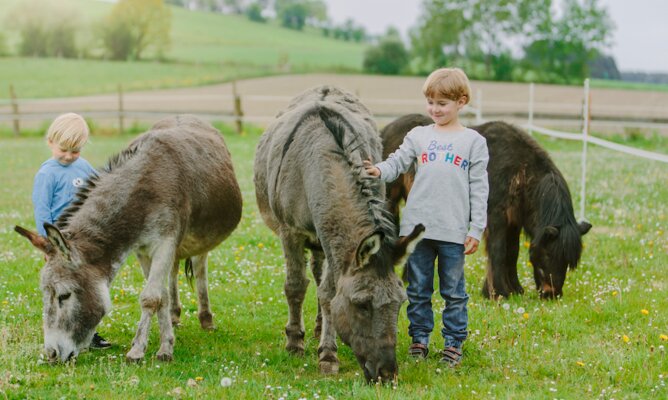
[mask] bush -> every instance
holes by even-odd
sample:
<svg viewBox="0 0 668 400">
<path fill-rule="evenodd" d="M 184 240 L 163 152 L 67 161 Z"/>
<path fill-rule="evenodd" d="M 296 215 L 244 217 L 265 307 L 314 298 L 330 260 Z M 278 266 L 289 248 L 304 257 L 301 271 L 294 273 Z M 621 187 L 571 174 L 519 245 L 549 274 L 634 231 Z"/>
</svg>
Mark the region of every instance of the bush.
<svg viewBox="0 0 668 400">
<path fill-rule="evenodd" d="M 409 63 L 409 55 L 402 41 L 398 39 L 392 38 L 381 41 L 377 46 L 369 47 L 364 55 L 363 68 L 365 72 L 389 75 L 396 75 L 402 73 L 407 67 Z"/>
<path fill-rule="evenodd" d="M 74 21 L 78 20 L 75 11 L 64 6 L 56 6 L 51 2 L 43 0 L 30 0 L 19 4 L 8 14 L 7 24 L 18 31 L 21 38 L 18 53 L 23 56 L 46 57 L 58 57 L 73 58 L 77 57 L 77 50 L 75 42 L 77 27 Z"/>
<path fill-rule="evenodd" d="M 247 8 L 246 13 L 247 16 L 251 21 L 264 23 L 266 20 L 262 15 L 262 9 L 261 5 L 257 3 L 253 3 Z"/>
</svg>

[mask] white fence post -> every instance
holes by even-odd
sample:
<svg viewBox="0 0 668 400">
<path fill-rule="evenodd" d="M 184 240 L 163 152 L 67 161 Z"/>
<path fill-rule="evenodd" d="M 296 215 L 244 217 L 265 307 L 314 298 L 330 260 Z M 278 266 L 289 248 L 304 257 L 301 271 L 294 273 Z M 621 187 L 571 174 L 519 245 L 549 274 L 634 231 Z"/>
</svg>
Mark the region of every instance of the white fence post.
<svg viewBox="0 0 668 400">
<path fill-rule="evenodd" d="M 532 82 L 529 86 L 529 100 L 528 121 L 528 131 L 529 135 L 532 135 L 533 123 L 534 92 L 534 83 Z"/>
<path fill-rule="evenodd" d="M 585 79 L 584 86 L 583 122 L 583 132 L 582 130 L 583 138 L 581 177 L 580 220 L 585 220 L 585 208 L 586 186 L 586 177 L 587 155 L 587 148 L 589 129 L 589 100 L 590 102 L 589 94 L 589 79 Z"/>
<path fill-rule="evenodd" d="M 477 89 L 476 96 L 476 106 L 477 104 L 476 111 L 476 124 L 479 125 L 483 123 L 482 116 L 482 91 L 481 89 Z"/>
</svg>

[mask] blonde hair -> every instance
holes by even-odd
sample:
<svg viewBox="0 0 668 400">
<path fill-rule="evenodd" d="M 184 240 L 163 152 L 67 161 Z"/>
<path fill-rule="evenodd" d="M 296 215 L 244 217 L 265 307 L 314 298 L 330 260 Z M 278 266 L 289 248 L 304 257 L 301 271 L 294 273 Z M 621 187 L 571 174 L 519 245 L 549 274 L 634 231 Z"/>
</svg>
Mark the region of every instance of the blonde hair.
<svg viewBox="0 0 668 400">
<path fill-rule="evenodd" d="M 422 90 L 425 97 L 438 98 L 445 98 L 456 101 L 463 97 L 467 98 L 465 104 L 469 103 L 471 99 L 471 91 L 468 78 L 461 68 L 441 68 L 432 72 L 427 78 L 423 86 Z"/>
<path fill-rule="evenodd" d="M 81 149 L 88 140 L 89 134 L 89 128 L 84 118 L 77 114 L 73 113 L 67 113 L 59 116 L 53 121 L 48 130 L 46 136 L 48 141 L 56 144 L 65 149 Z"/>
</svg>

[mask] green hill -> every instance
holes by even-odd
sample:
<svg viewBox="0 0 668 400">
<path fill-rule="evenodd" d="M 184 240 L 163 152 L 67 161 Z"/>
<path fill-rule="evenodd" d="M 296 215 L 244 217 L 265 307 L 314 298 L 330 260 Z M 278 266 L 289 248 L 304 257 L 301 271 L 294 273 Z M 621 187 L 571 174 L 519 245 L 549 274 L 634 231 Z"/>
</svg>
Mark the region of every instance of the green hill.
<svg viewBox="0 0 668 400">
<path fill-rule="evenodd" d="M 289 72 L 334 71 L 360 71 L 365 45 L 325 38 L 315 31 L 300 32 L 280 27 L 273 23 L 255 23 L 244 17 L 192 11 L 172 7 L 171 47 L 164 56 L 168 61 L 115 62 L 98 59 L 49 59 L 8 57 L 0 58 L 0 73 L 4 83 L 13 85 L 21 98 L 39 98 L 79 95 L 114 91 L 119 84 L 130 90 L 199 85 L 227 81 L 233 79 Z M 99 57 L 101 50 L 92 33 L 94 27 L 110 10 L 113 4 L 95 0 L 58 0 L 62 4 L 70 4 L 77 14 L 72 17 L 80 22 L 77 44 L 93 57 Z M 10 50 L 14 53 L 19 39 L 18 33 L 9 29 L 6 23 L 11 11 L 20 0 L 1 0 L 0 7 L 0 29 Z M 7 88 L 0 88 L 0 98 L 7 98 Z M 147 58 L 155 56 L 148 51 Z"/>
</svg>

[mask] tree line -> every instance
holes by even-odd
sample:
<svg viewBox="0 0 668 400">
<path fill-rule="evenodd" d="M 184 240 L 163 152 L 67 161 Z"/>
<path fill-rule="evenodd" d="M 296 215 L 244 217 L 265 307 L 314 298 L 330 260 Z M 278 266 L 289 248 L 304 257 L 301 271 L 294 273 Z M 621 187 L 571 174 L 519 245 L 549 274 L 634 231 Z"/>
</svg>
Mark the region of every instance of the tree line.
<svg viewBox="0 0 668 400">
<path fill-rule="evenodd" d="M 264 23 L 271 19 L 289 29 L 302 30 L 308 27 L 328 37 L 366 43 L 368 47 L 364 55 L 363 68 L 365 72 L 385 74 L 424 74 L 440 66 L 461 66 L 473 79 L 567 83 L 579 82 L 587 76 L 619 80 L 620 76 L 613 58 L 604 54 L 610 45 L 614 26 L 604 5 L 598 0 L 422 0 L 420 18 L 410 31 L 408 41 L 404 40 L 394 27 L 377 37 L 368 34 L 364 28 L 350 19 L 336 26 L 328 17 L 324 0 L 120 0 L 96 26 L 93 38 L 104 50 L 103 57 L 115 60 L 142 59 L 149 48 L 160 60 L 168 50 L 171 22 L 169 4 L 187 8 L 242 15 L 257 23 Z M 75 47 L 76 19 L 72 15 L 76 13 L 46 0 L 27 0 L 20 3 L 7 19 L 7 24 L 19 30 L 21 37 L 18 53 L 27 56 L 60 57 L 87 57 L 86 51 Z M 0 54 L 8 52 L 0 36 Z"/>
</svg>

